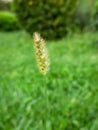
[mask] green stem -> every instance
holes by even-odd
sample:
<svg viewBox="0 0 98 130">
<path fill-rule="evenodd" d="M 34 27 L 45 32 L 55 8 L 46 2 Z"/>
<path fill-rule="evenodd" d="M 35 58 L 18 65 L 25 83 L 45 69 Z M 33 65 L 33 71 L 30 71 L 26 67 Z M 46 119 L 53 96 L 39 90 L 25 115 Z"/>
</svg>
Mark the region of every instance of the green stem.
<svg viewBox="0 0 98 130">
<path fill-rule="evenodd" d="M 44 76 L 45 82 L 45 130 L 47 130 L 47 126 L 48 114 L 48 94 L 47 91 L 48 93 L 47 86 L 47 78 L 48 77 Z"/>
<path fill-rule="evenodd" d="M 44 91 L 43 94 L 44 106 L 43 110 L 44 108 L 44 115 L 43 124 L 44 130 L 47 130 L 47 125 L 48 111 L 48 100 L 47 87 L 47 79 L 45 75 L 43 78 L 43 86 L 42 87 Z"/>
</svg>

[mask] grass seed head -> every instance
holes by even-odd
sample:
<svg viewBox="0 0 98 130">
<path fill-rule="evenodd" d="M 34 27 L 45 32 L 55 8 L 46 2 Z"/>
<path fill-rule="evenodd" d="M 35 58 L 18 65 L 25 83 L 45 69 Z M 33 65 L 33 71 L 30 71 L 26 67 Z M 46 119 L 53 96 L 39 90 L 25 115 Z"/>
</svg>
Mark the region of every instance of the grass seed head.
<svg viewBox="0 0 98 130">
<path fill-rule="evenodd" d="M 35 32 L 33 35 L 34 42 L 34 46 L 36 55 L 36 58 L 40 72 L 44 75 L 46 74 L 49 69 L 49 60 L 47 50 L 46 48 L 44 39 L 41 37 L 39 33 Z"/>
</svg>

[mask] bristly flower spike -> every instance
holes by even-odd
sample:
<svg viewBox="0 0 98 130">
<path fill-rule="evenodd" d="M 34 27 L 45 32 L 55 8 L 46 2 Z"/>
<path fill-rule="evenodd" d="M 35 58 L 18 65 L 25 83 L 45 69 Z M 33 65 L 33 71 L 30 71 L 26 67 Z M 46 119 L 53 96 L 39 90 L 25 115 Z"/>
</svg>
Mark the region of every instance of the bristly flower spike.
<svg viewBox="0 0 98 130">
<path fill-rule="evenodd" d="M 38 32 L 35 32 L 33 35 L 34 42 L 34 46 L 36 55 L 36 58 L 40 72 L 44 75 L 46 75 L 47 71 L 48 73 L 49 67 L 49 60 L 47 50 L 46 48 L 44 39 L 42 38 Z"/>
</svg>

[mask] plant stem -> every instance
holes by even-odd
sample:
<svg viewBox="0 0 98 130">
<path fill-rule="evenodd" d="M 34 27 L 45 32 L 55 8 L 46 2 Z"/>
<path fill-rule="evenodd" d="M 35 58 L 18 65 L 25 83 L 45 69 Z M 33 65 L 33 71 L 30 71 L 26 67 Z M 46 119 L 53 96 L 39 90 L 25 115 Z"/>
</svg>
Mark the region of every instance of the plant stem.
<svg viewBox="0 0 98 130">
<path fill-rule="evenodd" d="M 44 76 L 45 82 L 45 120 L 46 118 L 45 123 L 45 130 L 47 130 L 47 126 L 48 114 L 48 95 L 47 91 L 48 93 L 47 86 L 47 80 L 46 76 Z"/>
</svg>

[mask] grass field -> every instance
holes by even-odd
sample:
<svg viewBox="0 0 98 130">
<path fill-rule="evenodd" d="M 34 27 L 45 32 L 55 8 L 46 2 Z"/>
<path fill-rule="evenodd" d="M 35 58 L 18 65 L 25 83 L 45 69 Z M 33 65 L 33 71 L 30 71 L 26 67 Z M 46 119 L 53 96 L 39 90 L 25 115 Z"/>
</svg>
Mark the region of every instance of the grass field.
<svg viewBox="0 0 98 130">
<path fill-rule="evenodd" d="M 0 130 L 98 130 L 98 33 L 94 34 L 89 33 L 87 34 L 83 34 L 79 35 L 69 36 L 59 41 L 55 41 L 47 42 L 47 46 L 49 53 L 51 64 L 51 68 L 49 72 L 45 78 L 39 72 L 37 66 L 33 47 L 32 40 L 26 33 L 22 32 L 16 32 L 14 33 L 0 33 Z M 45 91 L 47 88 L 47 98 L 45 92 Z M 47 128 L 45 128 L 45 123 L 47 123 Z M 45 104 L 47 100 L 47 105 Z"/>
</svg>

